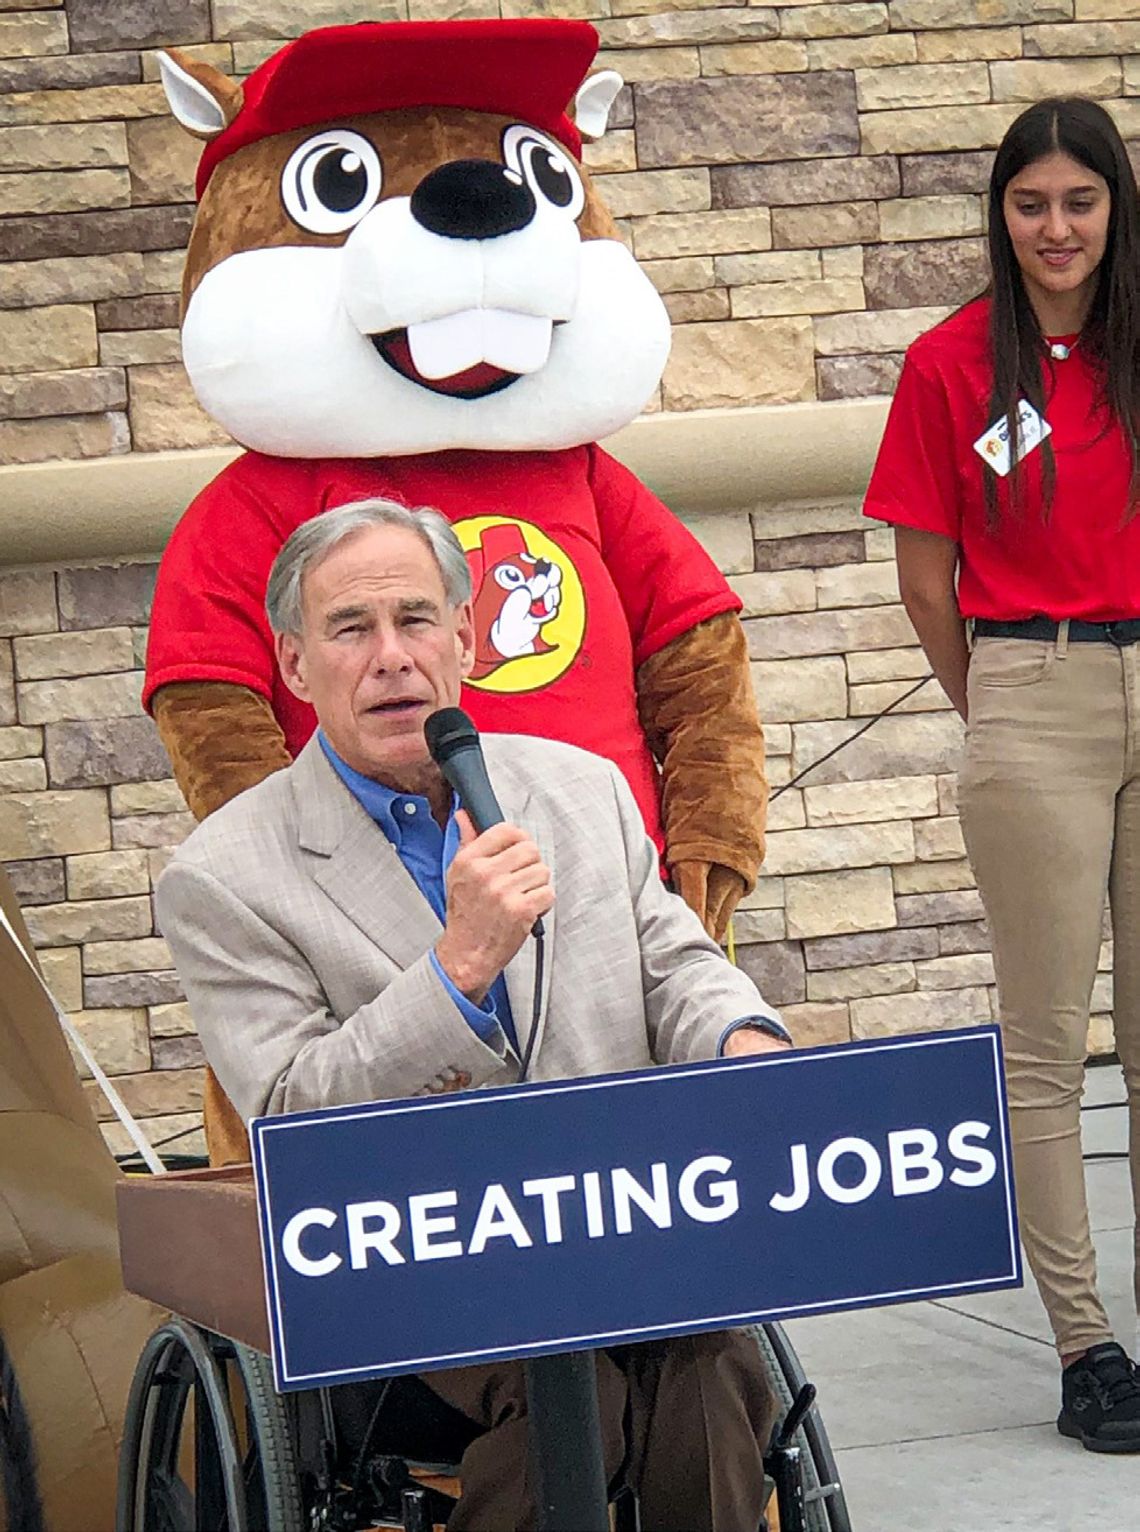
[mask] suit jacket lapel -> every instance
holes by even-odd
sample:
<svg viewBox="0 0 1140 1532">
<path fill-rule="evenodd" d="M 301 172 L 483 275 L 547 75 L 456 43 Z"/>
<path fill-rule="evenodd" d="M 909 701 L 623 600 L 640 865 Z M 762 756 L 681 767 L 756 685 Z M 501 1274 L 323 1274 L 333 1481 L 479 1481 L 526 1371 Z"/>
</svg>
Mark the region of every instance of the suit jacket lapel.
<svg viewBox="0 0 1140 1532">
<path fill-rule="evenodd" d="M 402 863 L 393 845 L 334 773 L 314 735 L 292 767 L 299 845 L 311 855 L 311 871 L 315 882 L 350 920 L 402 971 L 412 966 L 439 937 L 442 927 L 433 910 Z"/>
</svg>

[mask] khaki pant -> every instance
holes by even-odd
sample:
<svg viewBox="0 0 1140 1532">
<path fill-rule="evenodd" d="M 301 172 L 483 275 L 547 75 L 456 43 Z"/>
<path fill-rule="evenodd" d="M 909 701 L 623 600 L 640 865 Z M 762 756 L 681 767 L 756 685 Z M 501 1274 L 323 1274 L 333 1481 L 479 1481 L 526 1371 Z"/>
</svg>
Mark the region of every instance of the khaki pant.
<svg viewBox="0 0 1140 1532">
<path fill-rule="evenodd" d="M 976 640 L 968 677 L 969 724 L 958 797 L 963 833 L 988 919 L 993 944 L 1006 1063 L 1022 1239 L 1062 1355 L 1112 1337 L 1098 1293 L 1078 1129 L 1090 999 L 1097 966 L 1106 891 L 1110 897 L 1114 943 L 1115 1034 L 1129 1099 L 1133 1199 L 1140 1207 L 1140 645 L 1119 649 L 1109 643 L 1069 643 L 1064 624 L 1056 642 L 985 637 Z"/>
<path fill-rule="evenodd" d="M 742 1332 L 720 1332 L 596 1351 L 599 1404 L 605 1470 L 612 1483 L 619 1473 L 638 1490 L 644 1532 L 757 1532 L 762 1525 L 764 1499 L 762 1455 L 774 1418 L 775 1404 L 755 1341 Z M 463 1495 L 448 1522 L 449 1532 L 522 1532 L 537 1525 L 534 1489 L 529 1470 L 525 1381 L 522 1363 L 509 1362 L 425 1374 L 422 1380 L 450 1404 L 487 1429 L 468 1446 L 459 1468 Z"/>
</svg>

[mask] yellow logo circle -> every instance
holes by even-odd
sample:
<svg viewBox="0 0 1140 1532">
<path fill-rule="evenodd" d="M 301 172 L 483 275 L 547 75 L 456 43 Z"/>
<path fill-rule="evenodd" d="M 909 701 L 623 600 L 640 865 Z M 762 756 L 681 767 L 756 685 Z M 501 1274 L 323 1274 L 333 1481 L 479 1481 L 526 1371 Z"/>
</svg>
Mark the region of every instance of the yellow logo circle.
<svg viewBox="0 0 1140 1532">
<path fill-rule="evenodd" d="M 472 575 L 476 660 L 466 684 L 493 693 L 524 693 L 544 689 L 564 674 L 577 656 L 585 634 L 586 606 L 581 578 L 567 555 L 550 537 L 530 522 L 498 516 L 484 516 L 457 521 L 452 526 L 466 554 Z"/>
</svg>

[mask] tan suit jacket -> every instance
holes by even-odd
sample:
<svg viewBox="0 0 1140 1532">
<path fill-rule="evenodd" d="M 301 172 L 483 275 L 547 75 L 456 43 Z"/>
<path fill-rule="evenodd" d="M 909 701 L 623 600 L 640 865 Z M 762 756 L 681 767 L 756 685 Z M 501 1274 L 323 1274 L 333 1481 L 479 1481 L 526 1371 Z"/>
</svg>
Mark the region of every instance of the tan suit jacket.
<svg viewBox="0 0 1140 1532">
<path fill-rule="evenodd" d="M 514 1082 L 520 1062 L 501 1030 L 485 1043 L 466 1022 L 429 960 L 443 927 L 387 838 L 334 773 L 314 737 L 293 765 L 242 794 L 207 819 L 183 844 L 157 886 L 158 919 L 175 956 L 206 1055 L 242 1117 Z M 610 762 L 570 746 L 518 736 L 488 735 L 483 740 L 488 769 L 506 819 L 531 833 L 552 873 L 556 903 L 546 918 L 546 962 L 530 1079 L 566 1078 L 714 1056 L 723 1029 L 742 1016 L 772 1014 L 747 976 L 729 964 L 691 911 L 660 882 L 657 856 L 623 776 Z M 536 944 L 529 937 L 504 974 L 521 1049 L 530 1032 Z"/>
</svg>

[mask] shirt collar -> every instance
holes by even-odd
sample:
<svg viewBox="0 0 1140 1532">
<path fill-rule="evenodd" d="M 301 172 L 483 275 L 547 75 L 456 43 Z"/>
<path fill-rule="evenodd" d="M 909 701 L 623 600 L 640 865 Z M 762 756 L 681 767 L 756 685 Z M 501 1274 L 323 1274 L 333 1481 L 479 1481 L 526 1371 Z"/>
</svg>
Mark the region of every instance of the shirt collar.
<svg viewBox="0 0 1140 1532">
<path fill-rule="evenodd" d="M 398 815 L 397 805 L 415 804 L 422 823 L 424 819 L 433 823 L 431 807 L 427 798 L 419 795 L 398 792 L 354 769 L 343 760 L 331 745 L 322 730 L 318 730 L 318 739 L 321 749 L 332 767 L 349 791 L 397 848 L 400 846 L 405 825 Z M 454 816 L 457 800 L 453 797 L 449 818 Z"/>
</svg>

